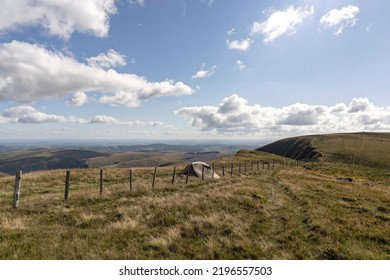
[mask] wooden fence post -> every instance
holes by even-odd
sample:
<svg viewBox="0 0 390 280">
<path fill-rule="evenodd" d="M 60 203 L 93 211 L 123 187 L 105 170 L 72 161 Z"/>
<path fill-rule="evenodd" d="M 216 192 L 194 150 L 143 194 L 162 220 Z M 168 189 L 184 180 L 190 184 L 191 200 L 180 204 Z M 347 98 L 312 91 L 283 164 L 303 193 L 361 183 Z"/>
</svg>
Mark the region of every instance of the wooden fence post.
<svg viewBox="0 0 390 280">
<path fill-rule="evenodd" d="M 129 174 L 130 192 L 132 192 L 133 188 L 133 178 L 132 169 L 130 169 Z"/>
<path fill-rule="evenodd" d="M 258 159 L 256 163 L 257 167 L 257 171 L 259 171 L 259 161 Z"/>
<path fill-rule="evenodd" d="M 68 169 L 66 172 L 65 192 L 64 197 L 65 200 L 68 200 L 69 193 L 70 181 L 70 172 Z"/>
<path fill-rule="evenodd" d="M 157 169 L 157 165 L 154 169 L 153 177 L 152 188 L 155 188 L 155 182 Z"/>
<path fill-rule="evenodd" d="M 215 163 L 213 163 L 212 166 L 212 179 L 214 179 L 214 173 L 215 167 Z"/>
<path fill-rule="evenodd" d="M 244 164 L 244 171 L 246 174 L 247 170 L 247 162 L 245 159 Z"/>
<path fill-rule="evenodd" d="M 234 163 L 231 163 L 231 170 L 230 175 L 233 176 L 233 173 Z"/>
<path fill-rule="evenodd" d="M 103 189 L 103 169 L 101 169 L 100 172 L 100 195 L 102 195 Z"/>
<path fill-rule="evenodd" d="M 225 175 L 225 166 L 223 163 L 222 168 L 222 177 L 226 176 Z"/>
<path fill-rule="evenodd" d="M 175 166 L 173 170 L 172 180 L 172 184 L 173 186 L 175 182 L 176 168 Z"/>
<path fill-rule="evenodd" d="M 203 182 L 204 178 L 205 168 L 203 164 L 202 166 L 202 177 L 201 178 Z"/>
<path fill-rule="evenodd" d="M 18 206 L 20 194 L 21 183 L 22 177 L 22 171 L 16 171 L 15 178 L 15 182 L 13 198 L 13 208 L 17 208 Z"/>
<path fill-rule="evenodd" d="M 251 164 L 251 172 L 253 172 L 253 168 L 254 162 L 252 159 Z"/>
</svg>

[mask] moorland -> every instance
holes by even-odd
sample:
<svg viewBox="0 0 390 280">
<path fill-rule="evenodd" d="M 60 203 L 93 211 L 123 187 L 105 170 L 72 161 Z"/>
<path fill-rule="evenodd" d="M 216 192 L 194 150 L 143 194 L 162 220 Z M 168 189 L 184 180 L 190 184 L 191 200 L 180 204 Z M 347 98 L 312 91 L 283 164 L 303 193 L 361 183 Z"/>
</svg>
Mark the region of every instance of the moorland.
<svg viewBox="0 0 390 280">
<path fill-rule="evenodd" d="M 155 187 L 152 188 L 153 167 L 132 167 L 132 192 L 129 188 L 129 167 L 104 166 L 103 193 L 99 193 L 99 177 L 100 167 L 76 168 L 71 170 L 69 199 L 64 201 L 65 169 L 59 169 L 30 172 L 23 175 L 19 207 L 13 210 L 12 203 L 14 176 L 4 174 L 0 179 L 0 259 L 390 259 L 390 170 L 388 166 L 389 134 L 336 134 L 332 135 L 289 138 L 290 144 L 299 140 L 306 145 L 296 145 L 292 154 L 301 154 L 299 147 L 311 145 L 310 150 L 317 152 L 311 161 L 297 161 L 285 152 L 293 146 L 285 143 L 285 149 L 274 149 L 267 152 L 253 149 L 238 150 L 234 155 L 226 155 L 207 161 L 215 166 L 215 172 L 222 176 L 217 180 L 191 177 L 186 184 L 186 179 L 177 175 L 172 185 L 173 166 L 179 172 L 187 165 L 187 161 L 164 165 L 158 168 Z M 353 181 L 343 181 L 338 178 L 349 178 Z M 233 162 L 234 172 L 229 173 Z"/>
</svg>

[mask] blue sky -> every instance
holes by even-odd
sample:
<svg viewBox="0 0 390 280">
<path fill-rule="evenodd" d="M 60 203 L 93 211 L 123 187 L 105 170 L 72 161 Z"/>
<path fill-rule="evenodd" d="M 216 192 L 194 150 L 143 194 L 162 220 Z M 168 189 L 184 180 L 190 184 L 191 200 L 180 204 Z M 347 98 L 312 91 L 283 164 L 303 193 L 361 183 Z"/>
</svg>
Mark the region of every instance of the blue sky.
<svg viewBox="0 0 390 280">
<path fill-rule="evenodd" d="M 293 0 L 289 1 L 221 0 L 87 0 L 81 1 L 29 0 L 4 0 L 0 13 L 0 139 L 152 139 L 161 140 L 180 139 L 227 139 L 274 139 L 304 134 L 357 131 L 390 131 L 390 37 L 389 33 L 390 19 L 387 14 L 390 3 L 384 0 L 366 1 L 345 1 Z"/>
</svg>

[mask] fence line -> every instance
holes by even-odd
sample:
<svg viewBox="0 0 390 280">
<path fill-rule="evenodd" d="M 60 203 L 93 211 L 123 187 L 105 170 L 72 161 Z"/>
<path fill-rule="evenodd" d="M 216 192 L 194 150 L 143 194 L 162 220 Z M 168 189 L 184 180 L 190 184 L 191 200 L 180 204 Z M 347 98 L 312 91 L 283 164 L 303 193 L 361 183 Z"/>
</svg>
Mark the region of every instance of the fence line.
<svg viewBox="0 0 390 280">
<path fill-rule="evenodd" d="M 22 171 L 16 171 L 15 178 L 15 182 L 13 198 L 13 208 L 17 208 L 19 203 L 20 193 L 21 185 L 22 175 Z"/>
<path fill-rule="evenodd" d="M 13 200 L 13 208 L 18 208 L 20 193 L 22 177 L 22 171 L 17 171 L 15 175 L 15 182 Z M 66 170 L 65 184 L 64 199 L 66 202 L 69 198 L 70 186 L 70 170 Z M 279 167 L 282 169 L 301 165 L 301 161 L 296 160 L 290 161 L 281 160 L 279 163 Z M 100 168 L 99 185 L 99 194 L 103 195 L 104 170 Z M 270 170 L 270 162 L 263 160 L 256 160 L 256 170 L 259 171 L 259 167 L 260 161 L 262 164 L 262 169 L 264 170 L 267 164 L 267 170 Z M 129 178 L 130 192 L 133 192 L 134 188 L 134 174 L 133 169 L 130 168 L 129 173 Z M 157 171 L 159 167 L 155 166 L 153 174 L 152 189 L 156 188 Z M 177 169 L 175 165 L 173 168 L 171 183 L 173 186 L 176 182 Z M 212 165 L 211 179 L 215 179 L 216 169 L 216 165 L 213 161 Z M 242 163 L 240 160 L 238 163 L 238 175 L 240 176 L 242 173 Z M 230 165 L 230 177 L 234 176 L 234 161 Z M 200 180 L 205 181 L 205 166 L 202 166 L 202 171 Z M 254 167 L 255 161 L 251 159 L 250 168 L 251 174 L 253 174 Z M 188 184 L 189 180 L 189 167 L 185 175 L 185 184 Z M 244 174 L 247 174 L 248 169 L 247 160 L 244 160 Z M 225 163 L 222 163 L 221 167 L 222 177 L 225 177 Z M 275 159 L 272 162 L 272 169 L 275 170 Z"/>
<path fill-rule="evenodd" d="M 103 192 L 103 169 L 101 169 L 100 172 L 100 191 L 99 192 L 101 196 Z"/>
<path fill-rule="evenodd" d="M 67 169 L 66 174 L 65 188 L 64 199 L 65 201 L 68 200 L 69 195 L 70 183 L 70 170 L 68 170 Z"/>
</svg>

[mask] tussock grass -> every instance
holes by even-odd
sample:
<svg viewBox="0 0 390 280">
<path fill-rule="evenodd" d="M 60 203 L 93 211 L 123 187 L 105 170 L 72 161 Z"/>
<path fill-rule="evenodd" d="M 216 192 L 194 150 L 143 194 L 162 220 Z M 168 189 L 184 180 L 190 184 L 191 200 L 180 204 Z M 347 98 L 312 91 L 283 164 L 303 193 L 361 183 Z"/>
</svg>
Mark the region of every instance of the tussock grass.
<svg viewBox="0 0 390 280">
<path fill-rule="evenodd" d="M 0 259 L 390 259 L 390 245 L 389 225 L 390 217 L 390 197 L 389 174 L 377 168 L 364 167 L 342 164 L 316 163 L 285 169 L 276 164 L 274 169 L 250 169 L 249 165 L 252 160 L 272 161 L 280 158 L 259 152 L 242 151 L 232 158 L 224 158 L 215 162 L 218 174 L 222 165 L 228 166 L 233 160 L 236 167 L 239 161 L 247 160 L 248 170 L 239 175 L 236 169 L 232 177 L 226 168 L 225 177 L 218 180 L 202 180 L 192 177 L 186 185 L 185 179 L 177 176 L 175 185 L 171 185 L 172 167 L 159 168 L 156 187 L 151 189 L 153 168 L 133 168 L 133 192 L 129 192 L 129 169 L 104 169 L 104 194 L 99 195 L 99 169 L 72 170 L 69 200 L 64 202 L 65 171 L 61 170 L 24 174 L 22 182 L 20 205 L 18 209 L 11 209 L 14 177 L 0 177 Z M 355 178 L 353 182 L 342 182 L 335 180 L 338 176 Z M 176 168 L 178 172 L 184 168 L 184 164 Z"/>
</svg>

